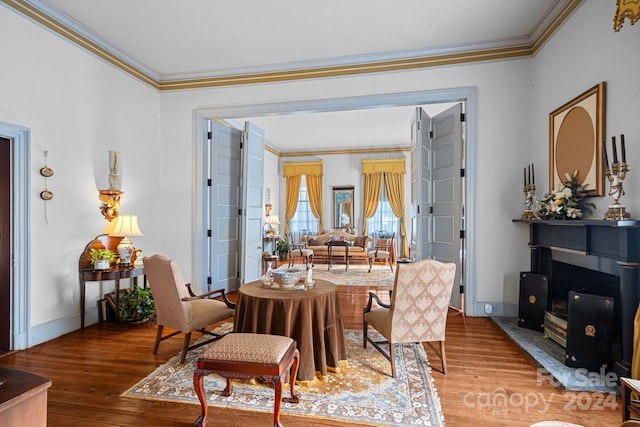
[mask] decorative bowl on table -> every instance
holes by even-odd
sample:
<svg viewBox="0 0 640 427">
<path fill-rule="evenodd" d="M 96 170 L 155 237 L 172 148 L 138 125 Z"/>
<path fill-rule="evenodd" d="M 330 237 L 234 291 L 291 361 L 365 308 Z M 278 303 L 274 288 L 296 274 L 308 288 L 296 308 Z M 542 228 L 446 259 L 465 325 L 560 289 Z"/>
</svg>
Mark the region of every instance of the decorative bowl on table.
<svg viewBox="0 0 640 427">
<path fill-rule="evenodd" d="M 273 270 L 272 274 L 274 281 L 282 286 L 292 286 L 296 285 L 301 278 L 303 271 L 302 269 L 292 268 L 288 268 L 281 270 Z"/>
</svg>

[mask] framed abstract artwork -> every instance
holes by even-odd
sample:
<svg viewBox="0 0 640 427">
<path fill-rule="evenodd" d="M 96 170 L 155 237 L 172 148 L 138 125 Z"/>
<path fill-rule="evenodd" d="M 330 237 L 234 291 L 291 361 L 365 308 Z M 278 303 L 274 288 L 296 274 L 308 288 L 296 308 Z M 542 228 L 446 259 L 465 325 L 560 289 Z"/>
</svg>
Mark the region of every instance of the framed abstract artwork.
<svg viewBox="0 0 640 427">
<path fill-rule="evenodd" d="M 579 184 L 586 185 L 587 196 L 603 196 L 605 187 L 604 178 L 603 153 L 603 142 L 605 134 L 605 81 L 595 86 L 550 113 L 549 118 L 549 167 L 550 191 L 561 189 L 563 182 L 567 181 L 566 174 L 570 175 L 577 171 L 577 180 Z"/>
</svg>

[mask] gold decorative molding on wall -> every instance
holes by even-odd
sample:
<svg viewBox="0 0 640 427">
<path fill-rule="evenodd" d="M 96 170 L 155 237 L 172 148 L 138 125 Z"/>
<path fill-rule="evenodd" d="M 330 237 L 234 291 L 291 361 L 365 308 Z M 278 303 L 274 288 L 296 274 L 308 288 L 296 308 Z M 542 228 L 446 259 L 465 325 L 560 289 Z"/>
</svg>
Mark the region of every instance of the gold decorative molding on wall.
<svg viewBox="0 0 640 427">
<path fill-rule="evenodd" d="M 283 174 L 284 177 L 305 175 L 309 175 L 314 176 L 323 175 L 323 166 L 324 160 L 314 162 L 310 162 L 284 163 L 283 168 L 284 171 Z"/>
<path fill-rule="evenodd" d="M 391 159 L 372 160 L 364 159 L 362 161 L 362 174 L 383 173 L 399 173 L 404 174 L 406 171 L 406 157 L 401 157 L 403 158 Z"/>
<path fill-rule="evenodd" d="M 640 0 L 617 0 L 617 7 L 616 14 L 614 18 L 614 31 L 617 32 L 621 29 L 626 18 L 629 18 L 631 25 L 634 25 L 640 18 Z"/>
</svg>

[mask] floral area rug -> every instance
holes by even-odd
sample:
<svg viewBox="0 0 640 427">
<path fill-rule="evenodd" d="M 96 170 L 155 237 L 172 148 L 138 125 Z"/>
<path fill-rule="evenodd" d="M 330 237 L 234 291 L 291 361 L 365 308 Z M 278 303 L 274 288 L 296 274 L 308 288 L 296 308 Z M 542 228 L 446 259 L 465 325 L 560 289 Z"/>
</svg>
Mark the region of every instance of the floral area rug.
<svg viewBox="0 0 640 427">
<path fill-rule="evenodd" d="M 296 391 L 301 397 L 299 404 L 283 402 L 281 413 L 316 418 L 328 419 L 377 426 L 399 426 L 416 425 L 428 427 L 445 425 L 440 403 L 433 381 L 425 352 L 421 345 L 409 344 L 397 348 L 396 356 L 397 378 L 390 378 L 390 363 L 370 345 L 364 350 L 361 331 L 347 330 L 345 334 L 349 359 L 347 366 L 334 373 L 330 373 L 312 386 L 296 385 Z M 193 385 L 192 378 L 197 358 L 203 353 L 204 346 L 189 352 L 184 365 L 180 365 L 177 355 L 122 394 L 126 397 L 199 404 Z M 274 391 L 270 386 L 259 382 L 234 380 L 233 396 L 225 397 L 221 395 L 226 381 L 215 373 L 205 377 L 205 387 L 209 408 L 209 419 L 215 419 L 215 407 L 264 412 L 273 412 Z M 290 397 L 288 386 L 283 391 L 283 397 Z"/>
<path fill-rule="evenodd" d="M 312 273 L 314 279 L 321 279 L 329 281 L 337 285 L 352 286 L 368 286 L 372 287 L 379 286 L 383 286 L 392 287 L 395 276 L 395 267 L 392 273 L 387 265 L 374 265 L 370 273 L 368 270 L 368 265 L 356 264 L 349 264 L 349 271 L 345 271 L 345 264 L 333 264 L 331 271 L 326 264 L 315 264 Z M 305 266 L 301 264 L 295 264 L 294 267 L 306 270 Z M 289 267 L 286 265 L 278 267 L 278 269 L 285 269 Z M 306 277 L 304 272 L 302 278 Z"/>
</svg>

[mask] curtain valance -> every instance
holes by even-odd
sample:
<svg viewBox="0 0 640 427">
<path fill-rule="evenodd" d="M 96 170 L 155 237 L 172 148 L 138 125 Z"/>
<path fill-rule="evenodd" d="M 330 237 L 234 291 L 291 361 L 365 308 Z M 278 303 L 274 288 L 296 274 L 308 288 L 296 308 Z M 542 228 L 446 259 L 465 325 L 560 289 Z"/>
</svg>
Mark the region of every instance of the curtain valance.
<svg viewBox="0 0 640 427">
<path fill-rule="evenodd" d="M 303 162 L 289 163 L 285 162 L 283 168 L 284 171 L 283 176 L 285 177 L 305 175 L 310 176 L 323 176 L 323 160 L 315 162 Z"/>
<path fill-rule="evenodd" d="M 390 159 L 372 160 L 362 159 L 362 172 L 364 175 L 376 173 L 389 173 L 406 174 L 406 161 L 404 155 L 402 158 Z"/>
</svg>

